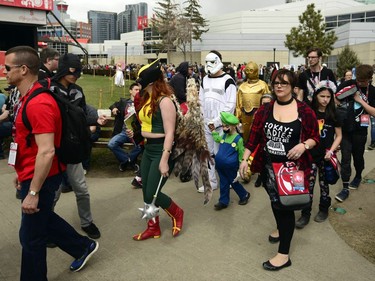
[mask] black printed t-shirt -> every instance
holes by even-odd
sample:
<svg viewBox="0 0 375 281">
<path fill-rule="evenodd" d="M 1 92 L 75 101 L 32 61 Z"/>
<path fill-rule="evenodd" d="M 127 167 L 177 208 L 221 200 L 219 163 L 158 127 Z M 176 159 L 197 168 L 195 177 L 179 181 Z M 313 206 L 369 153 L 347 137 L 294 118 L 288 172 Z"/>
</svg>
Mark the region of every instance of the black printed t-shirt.
<svg viewBox="0 0 375 281">
<path fill-rule="evenodd" d="M 341 127 L 342 125 L 340 122 L 327 119 L 326 118 L 326 114 L 327 113 L 318 111 L 316 114 L 319 126 L 320 141 L 318 145 L 311 149 L 310 152 L 313 158 L 313 162 L 315 163 L 319 162 L 324 159 L 325 151 L 331 147 L 334 141 L 335 135 L 335 127 Z M 337 116 L 336 119 L 337 121 Z"/>
<path fill-rule="evenodd" d="M 264 128 L 267 141 L 266 145 L 272 162 L 284 162 L 289 160 L 286 155 L 290 149 L 291 149 L 300 142 L 301 121 L 298 118 L 294 121 L 286 123 L 277 121 L 271 112 L 265 124 Z"/>
</svg>

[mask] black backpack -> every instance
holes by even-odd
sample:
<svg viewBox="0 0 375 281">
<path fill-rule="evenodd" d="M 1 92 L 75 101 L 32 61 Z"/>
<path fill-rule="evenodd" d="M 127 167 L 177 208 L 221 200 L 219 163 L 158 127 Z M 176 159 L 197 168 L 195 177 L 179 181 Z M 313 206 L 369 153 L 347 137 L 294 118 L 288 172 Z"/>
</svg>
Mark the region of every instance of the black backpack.
<svg viewBox="0 0 375 281">
<path fill-rule="evenodd" d="M 89 158 L 90 150 L 90 132 L 87 123 L 85 113 L 81 107 L 71 104 L 69 100 L 54 93 L 44 87 L 35 90 L 26 101 L 22 113 L 22 120 L 25 126 L 30 132 L 27 138 L 27 146 L 31 145 L 32 128 L 26 113 L 26 107 L 29 101 L 36 96 L 42 93 L 48 93 L 54 98 L 60 110 L 62 122 L 62 134 L 59 148 L 56 148 L 56 154 L 58 157 L 59 161 L 65 164 L 77 164 Z"/>
</svg>

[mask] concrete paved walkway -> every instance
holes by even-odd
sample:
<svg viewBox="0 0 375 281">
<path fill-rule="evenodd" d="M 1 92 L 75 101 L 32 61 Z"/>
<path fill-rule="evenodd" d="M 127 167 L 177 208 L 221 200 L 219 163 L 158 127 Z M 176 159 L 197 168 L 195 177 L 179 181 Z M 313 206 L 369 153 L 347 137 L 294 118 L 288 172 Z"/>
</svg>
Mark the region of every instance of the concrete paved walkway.
<svg viewBox="0 0 375 281">
<path fill-rule="evenodd" d="M 254 280 L 317 280 L 374 280 L 375 266 L 349 247 L 337 234 L 328 221 L 318 224 L 313 221 L 304 229 L 295 231 L 290 254 L 293 265 L 279 272 L 268 272 L 262 269 L 262 262 L 272 257 L 276 252 L 278 246 L 268 243 L 268 235 L 275 227 L 269 201 L 263 188 L 254 188 L 252 183 L 245 185 L 252 195 L 248 206 L 239 206 L 236 194 L 231 193 L 231 205 L 225 210 L 215 211 L 213 207 L 220 193 L 215 191 L 212 200 L 208 206 L 203 206 L 203 195 L 196 192 L 192 182 L 181 183 L 175 178 L 170 179 L 164 189 L 185 211 L 184 227 L 180 236 L 173 239 L 171 232 L 171 220 L 162 210 L 160 219 L 162 231 L 162 238 L 143 241 L 133 241 L 131 236 L 145 230 L 146 222 L 140 219 L 140 213 L 137 208 L 143 206 L 141 190 L 130 189 L 131 178 L 98 178 L 91 174 L 87 179 L 91 195 L 91 203 L 94 220 L 103 235 L 99 240 L 100 248 L 80 273 L 70 273 L 69 268 L 72 258 L 57 248 L 48 250 L 48 280 L 74 281 L 119 280 Z M 21 249 L 18 238 L 18 231 L 20 223 L 20 201 L 15 198 L 15 191 L 12 185 L 14 171 L 6 165 L 6 160 L 0 160 L 0 280 L 11 281 L 19 279 Z M 80 228 L 74 193 L 62 194 L 55 211 L 80 231 Z M 333 196 L 340 189 L 334 185 L 331 192 Z M 369 160 L 367 170 L 375 167 Z M 313 216 L 316 212 L 317 200 L 315 200 Z"/>
</svg>

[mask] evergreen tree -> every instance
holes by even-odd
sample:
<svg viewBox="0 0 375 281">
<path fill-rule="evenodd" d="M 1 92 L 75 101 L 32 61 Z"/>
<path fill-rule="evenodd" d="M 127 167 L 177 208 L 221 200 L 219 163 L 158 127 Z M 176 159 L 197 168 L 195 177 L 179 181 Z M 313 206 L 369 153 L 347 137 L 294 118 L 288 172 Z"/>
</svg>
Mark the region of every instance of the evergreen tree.
<svg viewBox="0 0 375 281">
<path fill-rule="evenodd" d="M 198 40 L 202 41 L 201 38 L 202 34 L 208 32 L 209 29 L 207 28 L 208 24 L 208 21 L 202 17 L 201 13 L 200 13 L 199 9 L 201 9 L 201 5 L 199 4 L 199 0 L 187 0 L 183 3 L 188 6 L 185 7 L 185 12 L 182 16 L 189 20 L 187 21 L 190 23 L 189 27 L 190 39 L 189 37 L 190 53 L 190 61 L 192 64 L 192 40 Z"/>
<path fill-rule="evenodd" d="M 337 73 L 338 77 L 343 77 L 346 71 L 346 70 L 350 70 L 354 67 L 355 67 L 361 64 L 360 59 L 359 61 L 357 54 L 348 46 L 350 45 L 346 45 L 343 49 L 338 55 L 337 62 Z"/>
<path fill-rule="evenodd" d="M 175 49 L 174 44 L 177 37 L 177 22 L 178 14 L 177 9 L 178 5 L 176 4 L 174 0 L 162 0 L 156 3 L 157 7 L 154 8 L 154 12 L 156 17 L 152 19 L 152 25 L 161 36 L 160 51 L 163 52 L 167 52 L 171 51 Z"/>
<path fill-rule="evenodd" d="M 185 9 L 184 8 L 185 12 L 183 15 L 184 17 L 189 19 L 191 23 L 192 27 L 192 38 L 195 40 L 200 40 L 201 42 L 201 38 L 202 34 L 208 32 L 208 21 L 202 17 L 201 13 L 200 13 L 199 9 L 201 9 L 201 5 L 199 4 L 199 0 L 187 0 L 183 3 L 187 5 Z"/>
<path fill-rule="evenodd" d="M 305 55 L 308 49 L 312 47 L 318 47 L 322 50 L 323 54 L 329 55 L 333 49 L 333 46 L 337 39 L 335 35 L 334 31 L 325 32 L 326 25 L 320 10 L 315 11 L 315 7 L 314 3 L 308 5 L 306 10 L 303 14 L 299 16 L 300 26 L 291 28 L 290 34 L 286 34 L 286 40 L 284 43 L 287 48 L 292 51 L 294 56 Z"/>
</svg>

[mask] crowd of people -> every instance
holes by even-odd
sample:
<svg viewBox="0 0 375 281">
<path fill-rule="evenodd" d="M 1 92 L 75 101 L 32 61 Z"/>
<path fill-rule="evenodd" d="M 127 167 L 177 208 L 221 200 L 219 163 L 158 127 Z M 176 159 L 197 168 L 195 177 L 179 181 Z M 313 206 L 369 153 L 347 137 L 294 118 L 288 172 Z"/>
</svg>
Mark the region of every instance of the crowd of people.
<svg viewBox="0 0 375 281">
<path fill-rule="evenodd" d="M 332 157 L 341 152 L 341 176 L 343 188 L 334 198 L 341 203 L 348 198 L 351 190 L 358 189 L 361 183 L 368 129 L 375 121 L 375 89 L 372 84 L 373 66 L 363 64 L 355 67 L 356 78 L 349 69 L 339 84 L 332 70 L 322 65 L 322 51 L 314 46 L 306 52 L 308 66 L 297 69 L 279 69 L 277 65 L 266 67 L 251 61 L 243 64 L 224 66 L 221 53 L 213 49 L 205 58 L 205 65 L 182 63 L 176 68 L 172 65 L 166 65 L 157 60 L 140 68 L 137 81 L 129 86 L 129 99 L 122 98 L 109 107 L 115 119 L 113 135 L 107 146 L 119 162 L 119 170 L 133 169 L 137 174 L 132 183 L 134 187 L 142 189 L 144 206 L 142 212 L 147 221 L 147 229 L 132 237 L 137 241 L 160 237 L 159 208 L 163 209 L 172 221 L 172 237 L 178 236 L 183 229 L 184 210 L 161 190 L 174 168 L 173 152 L 179 113 L 189 113 L 186 93 L 187 79 L 195 79 L 200 104 L 206 145 L 209 154 L 208 179 L 212 190 L 219 189 L 220 196 L 214 207 L 218 212 L 229 207 L 231 188 L 238 194 L 238 205 L 248 205 L 250 193 L 241 182 L 249 183 L 253 173 L 257 174 L 256 187 L 263 185 L 269 196 L 276 227 L 268 236 L 269 243 L 279 243 L 277 254 L 262 264 L 264 269 L 275 271 L 292 265 L 289 252 L 295 228 L 302 229 L 309 223 L 313 204 L 312 199 L 317 176 L 320 189 L 319 210 L 313 221 L 322 222 L 328 218 L 331 201 L 329 186 L 325 167 Z M 0 137 L 13 136 L 8 161 L 16 170 L 15 186 L 22 205 L 22 218 L 20 231 L 22 249 L 21 280 L 47 280 L 46 246 L 57 246 L 74 258 L 69 270 L 80 271 L 98 248 L 101 233 L 93 221 L 84 166 L 87 162 L 70 164 L 61 163 L 55 152 L 60 145 L 63 124 L 56 101 L 50 95 L 48 89 L 85 112 L 87 125 L 94 132 L 107 122 L 108 116 L 97 114 L 86 102 L 83 89 L 75 83 L 81 77 L 82 65 L 77 56 L 69 53 L 62 55 L 50 48 L 43 49 L 40 54 L 30 47 L 20 46 L 9 49 L 5 55 L 5 74 L 9 85 L 10 97 L 0 97 L 3 104 L 0 119 Z M 270 170 L 273 163 L 296 162 L 303 173 L 304 186 L 308 188 L 311 201 L 301 209 L 301 216 L 295 220 L 295 211 L 280 204 Z M 69 185 L 75 194 L 82 229 L 89 237 L 80 235 L 63 219 L 53 212 L 63 185 Z M 25 142 L 28 132 L 20 113 L 26 111 L 33 129 L 31 144 Z M 121 65 L 117 65 L 116 84 L 124 87 Z M 30 95 L 41 87 L 45 91 L 25 104 Z M 134 143 L 133 149 L 128 153 L 121 148 L 125 142 Z M 353 156 L 355 174 L 352 179 L 351 160 Z M 369 147 L 375 148 L 375 134 Z M 207 192 L 202 185 L 197 192 Z M 4 156 L 0 149 L 0 158 Z"/>
</svg>

